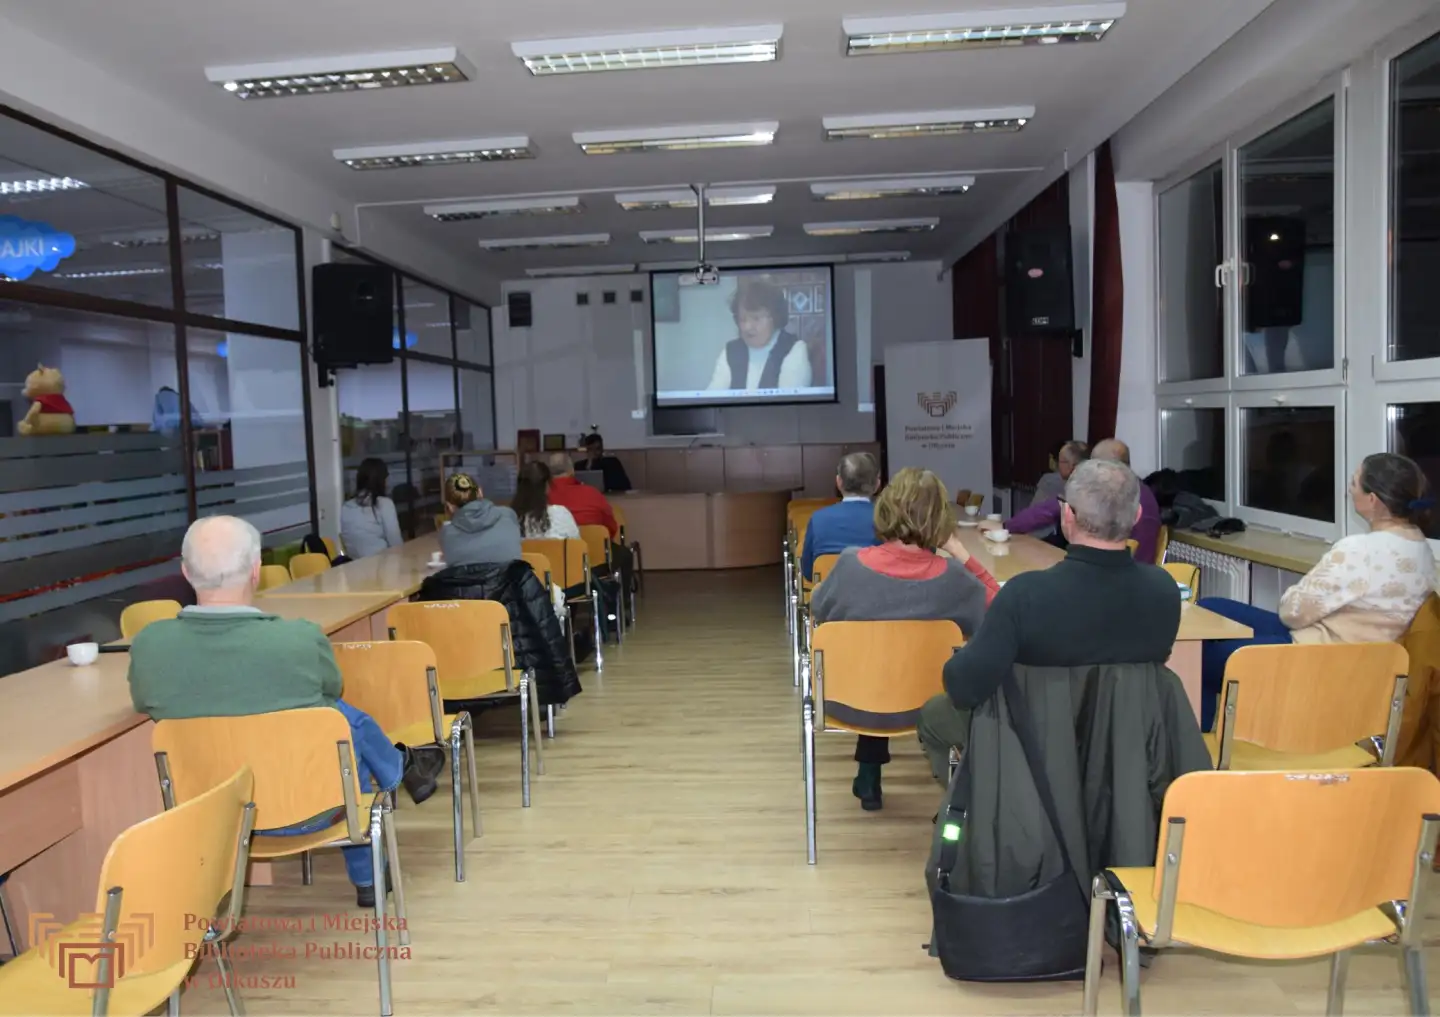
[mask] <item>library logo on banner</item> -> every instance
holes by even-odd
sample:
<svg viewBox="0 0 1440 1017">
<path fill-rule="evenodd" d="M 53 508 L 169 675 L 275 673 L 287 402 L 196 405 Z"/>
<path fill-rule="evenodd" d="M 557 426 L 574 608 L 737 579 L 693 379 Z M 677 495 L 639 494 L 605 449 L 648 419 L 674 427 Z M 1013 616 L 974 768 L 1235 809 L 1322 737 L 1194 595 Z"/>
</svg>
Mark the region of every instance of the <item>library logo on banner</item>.
<svg viewBox="0 0 1440 1017">
<path fill-rule="evenodd" d="M 917 401 L 920 408 L 931 418 L 940 418 L 949 414 L 958 403 L 958 393 L 953 391 L 943 393 L 937 392 L 931 393 L 921 392 L 917 393 Z"/>
<path fill-rule="evenodd" d="M 111 938 L 104 936 L 104 915 L 84 914 L 68 926 L 47 913 L 35 913 L 30 920 L 30 944 L 42 946 L 49 964 L 71 989 L 112 989 L 117 980 L 124 977 L 127 967 L 137 962 L 154 943 L 154 915 L 149 913 L 135 913 L 119 921 Z"/>
<path fill-rule="evenodd" d="M 0 215 L 0 275 L 16 281 L 24 281 L 37 271 L 52 272 L 58 267 L 61 261 L 73 255 L 77 249 L 74 236 L 55 229 L 47 223 L 26 220 L 13 216 Z"/>
</svg>

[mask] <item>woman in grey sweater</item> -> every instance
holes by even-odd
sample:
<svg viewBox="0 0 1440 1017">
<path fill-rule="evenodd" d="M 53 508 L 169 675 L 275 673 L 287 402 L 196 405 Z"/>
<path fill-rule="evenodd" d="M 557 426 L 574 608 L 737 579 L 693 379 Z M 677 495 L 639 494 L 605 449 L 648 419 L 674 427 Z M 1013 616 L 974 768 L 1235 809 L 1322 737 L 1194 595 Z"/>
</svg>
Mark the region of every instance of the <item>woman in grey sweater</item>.
<svg viewBox="0 0 1440 1017">
<path fill-rule="evenodd" d="M 522 557 L 520 526 L 516 515 L 510 508 L 498 506 L 484 498 L 483 491 L 472 477 L 464 473 L 448 476 L 443 489 L 444 507 L 449 518 L 439 534 L 443 556 L 447 566 L 508 562 Z"/>
<path fill-rule="evenodd" d="M 875 504 L 875 527 L 880 546 L 846 550 L 812 595 L 811 612 L 815 622 L 953 619 L 968 640 L 978 628 L 989 603 L 999 588 L 992 576 L 968 553 L 956 535 L 956 516 L 943 483 L 930 471 L 907 467 L 896 475 Z M 881 767 L 890 760 L 889 738 L 861 735 L 854 755 L 859 769 L 851 790 L 867 812 L 882 808 Z M 949 559 L 936 555 L 937 548 L 944 548 Z"/>
</svg>

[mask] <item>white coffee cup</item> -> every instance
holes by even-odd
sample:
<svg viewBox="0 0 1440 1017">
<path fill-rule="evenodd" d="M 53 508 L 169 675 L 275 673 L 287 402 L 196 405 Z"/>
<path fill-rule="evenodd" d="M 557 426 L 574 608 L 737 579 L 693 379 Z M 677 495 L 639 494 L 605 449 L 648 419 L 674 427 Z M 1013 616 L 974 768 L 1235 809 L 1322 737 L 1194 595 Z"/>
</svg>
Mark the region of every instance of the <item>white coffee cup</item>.
<svg viewBox="0 0 1440 1017">
<path fill-rule="evenodd" d="M 965 514 L 970 517 L 975 517 L 979 512 L 979 506 L 967 505 L 964 509 Z"/>
<path fill-rule="evenodd" d="M 1000 522 L 1003 516 L 999 513 L 991 513 L 986 516 L 987 521 L 996 522 Z"/>
<path fill-rule="evenodd" d="M 67 645 L 66 649 L 67 657 L 74 666 L 87 666 L 92 664 L 97 660 L 99 653 L 99 644 L 94 642 L 84 642 Z"/>
<path fill-rule="evenodd" d="M 990 539 L 997 542 L 1003 543 L 1009 540 L 1010 534 L 1008 530 L 1001 528 L 986 530 L 986 536 Z"/>
<path fill-rule="evenodd" d="M 440 564 L 443 559 L 443 552 L 439 551 L 436 551 L 432 553 L 430 560 L 431 564 Z"/>
</svg>

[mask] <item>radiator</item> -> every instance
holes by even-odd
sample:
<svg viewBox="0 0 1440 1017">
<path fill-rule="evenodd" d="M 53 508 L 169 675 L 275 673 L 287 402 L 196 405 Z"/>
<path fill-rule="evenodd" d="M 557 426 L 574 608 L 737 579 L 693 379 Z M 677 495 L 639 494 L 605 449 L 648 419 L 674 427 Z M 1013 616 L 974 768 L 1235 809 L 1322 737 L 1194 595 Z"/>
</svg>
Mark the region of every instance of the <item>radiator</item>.
<svg viewBox="0 0 1440 1017">
<path fill-rule="evenodd" d="M 1250 565 L 1249 561 L 1185 543 L 1172 539 L 1167 546 L 1166 559 L 1198 565 L 1201 573 L 1199 596 L 1229 598 L 1244 603 L 1250 603 Z"/>
</svg>

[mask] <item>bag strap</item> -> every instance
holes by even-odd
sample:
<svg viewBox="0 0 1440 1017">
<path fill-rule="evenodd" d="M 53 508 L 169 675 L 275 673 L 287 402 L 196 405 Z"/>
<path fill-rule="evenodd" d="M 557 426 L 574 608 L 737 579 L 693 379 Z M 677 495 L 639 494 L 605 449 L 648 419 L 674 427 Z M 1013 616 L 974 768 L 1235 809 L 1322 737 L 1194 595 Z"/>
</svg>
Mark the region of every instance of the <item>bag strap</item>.
<svg viewBox="0 0 1440 1017">
<path fill-rule="evenodd" d="M 965 825 L 966 811 L 956 807 L 955 796 L 966 773 L 963 767 L 956 772 L 945 800 L 944 808 L 937 820 L 940 826 L 941 844 L 938 862 L 937 885 L 948 892 L 950 874 L 956 865 Z"/>
<path fill-rule="evenodd" d="M 1070 855 L 1042 757 L 1040 753 L 1036 734 L 1027 699 L 1021 691 L 1011 671 L 1006 671 L 1001 684 L 1010 713 L 1012 725 L 1019 740 L 1032 776 L 1033 782 L 1048 820 L 1057 839 L 1064 862 L 1071 872 L 1080 875 L 1082 871 L 1075 866 Z"/>
</svg>

